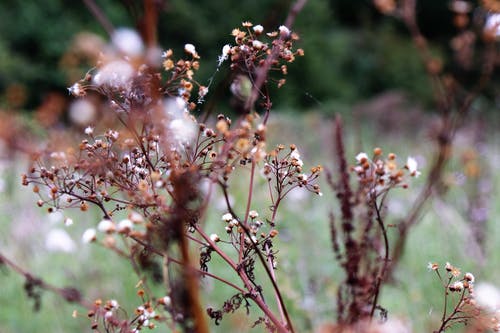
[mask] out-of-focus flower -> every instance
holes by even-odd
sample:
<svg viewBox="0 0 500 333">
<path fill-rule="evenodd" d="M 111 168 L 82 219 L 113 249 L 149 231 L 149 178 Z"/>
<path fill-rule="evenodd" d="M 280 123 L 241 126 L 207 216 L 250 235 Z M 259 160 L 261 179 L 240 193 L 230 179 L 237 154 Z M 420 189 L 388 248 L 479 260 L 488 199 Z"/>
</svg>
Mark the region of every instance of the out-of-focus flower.
<svg viewBox="0 0 500 333">
<path fill-rule="evenodd" d="M 280 25 L 278 29 L 280 33 L 280 35 L 284 37 L 288 37 L 290 34 L 290 29 L 283 25 Z"/>
<path fill-rule="evenodd" d="M 93 103 L 85 99 L 80 99 L 72 102 L 69 108 L 69 117 L 72 122 L 77 125 L 81 126 L 85 126 L 92 122 L 96 116 L 96 111 L 95 107 Z"/>
<path fill-rule="evenodd" d="M 130 63 L 124 60 L 116 60 L 108 63 L 98 70 L 98 72 L 94 75 L 93 80 L 94 84 L 98 86 L 106 86 L 115 89 L 126 89 L 130 86 L 131 80 L 134 74 L 134 70 Z"/>
<path fill-rule="evenodd" d="M 219 66 L 229 57 L 231 50 L 231 45 L 227 44 L 223 46 L 221 55 L 218 58 L 218 66 Z"/>
<path fill-rule="evenodd" d="M 485 25 L 484 29 L 487 34 L 491 34 L 493 36 L 497 38 L 500 37 L 500 14 L 498 13 L 494 13 L 489 15 L 488 14 Z"/>
<path fill-rule="evenodd" d="M 55 252 L 65 252 L 70 253 L 75 251 L 76 247 L 75 243 L 71 237 L 69 236 L 67 232 L 61 229 L 51 229 L 47 235 L 45 241 L 45 245 L 47 250 Z"/>
<path fill-rule="evenodd" d="M 227 213 L 222 216 L 222 220 L 226 222 L 231 222 L 233 219 L 233 217 L 231 213 Z"/>
<path fill-rule="evenodd" d="M 475 298 L 478 305 L 488 310 L 495 311 L 500 309 L 500 290 L 494 285 L 490 283 L 486 283 L 482 282 L 475 285 L 474 290 Z"/>
<path fill-rule="evenodd" d="M 189 44 L 185 44 L 184 49 L 185 52 L 191 55 L 195 58 L 199 58 L 199 57 L 197 53 L 194 45 L 187 43 Z"/>
<path fill-rule="evenodd" d="M 119 28 L 114 31 L 112 38 L 112 43 L 117 50 L 126 55 L 133 57 L 139 56 L 143 53 L 144 49 L 144 45 L 142 40 L 139 34 L 135 30 L 128 28 Z"/>
<path fill-rule="evenodd" d="M 82 242 L 85 243 L 90 243 L 96 240 L 96 231 L 94 228 L 90 228 L 86 230 L 85 231 L 82 236 Z"/>
<path fill-rule="evenodd" d="M 418 177 L 421 173 L 422 172 L 418 171 L 418 165 L 416 159 L 412 157 L 408 157 L 407 161 L 406 166 L 409 171 L 411 176 Z"/>
<path fill-rule="evenodd" d="M 368 155 L 366 153 L 362 152 L 361 152 L 357 154 L 355 158 L 356 158 L 357 163 L 359 164 L 366 163 L 364 162 L 368 161 Z"/>
<path fill-rule="evenodd" d="M 253 28 L 253 30 L 257 35 L 262 34 L 264 30 L 263 26 L 259 24 L 260 25 L 255 25 Z"/>
<path fill-rule="evenodd" d="M 186 106 L 186 104 L 182 98 L 178 97 L 176 98 L 170 98 L 165 101 L 164 107 L 166 118 L 166 125 L 167 129 L 171 134 L 171 138 L 174 139 L 176 144 L 185 145 L 190 143 L 196 136 L 198 127 L 196 125 L 195 121 L 191 118 Z"/>
<path fill-rule="evenodd" d="M 114 222 L 108 219 L 104 219 L 98 224 L 97 228 L 100 232 L 111 233 L 115 231 L 116 229 L 116 227 Z"/>
</svg>

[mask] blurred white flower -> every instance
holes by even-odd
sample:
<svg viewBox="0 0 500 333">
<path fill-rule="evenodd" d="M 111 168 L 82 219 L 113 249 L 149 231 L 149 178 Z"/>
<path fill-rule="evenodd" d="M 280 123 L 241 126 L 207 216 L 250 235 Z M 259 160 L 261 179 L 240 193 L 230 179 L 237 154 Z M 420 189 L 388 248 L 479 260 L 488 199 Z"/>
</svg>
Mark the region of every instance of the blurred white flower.
<svg viewBox="0 0 500 333">
<path fill-rule="evenodd" d="M 86 135 L 90 135 L 93 134 L 94 128 L 90 126 L 87 126 L 84 131 L 84 132 Z"/>
<path fill-rule="evenodd" d="M 281 25 L 278 29 L 280 33 L 280 35 L 284 37 L 288 37 L 290 34 L 290 29 L 283 25 Z"/>
<path fill-rule="evenodd" d="M 76 83 L 71 86 L 72 87 L 67 88 L 69 93 L 75 97 L 81 97 L 85 95 L 85 91 L 83 87 L 82 87 L 80 83 Z"/>
<path fill-rule="evenodd" d="M 116 89 L 126 89 L 130 86 L 131 80 L 134 74 L 134 70 L 131 64 L 124 60 L 116 60 L 110 62 L 106 64 L 94 75 L 93 80 L 94 84 L 98 86 L 107 86 Z"/>
<path fill-rule="evenodd" d="M 69 108 L 69 117 L 72 122 L 77 125 L 81 126 L 85 126 L 94 121 L 96 114 L 96 110 L 94 104 L 89 101 L 85 99 L 79 99 L 72 102 Z"/>
<path fill-rule="evenodd" d="M 228 58 L 231 51 L 231 45 L 227 44 L 225 45 L 224 45 L 222 49 L 222 53 L 218 58 L 218 66 L 219 66 Z"/>
<path fill-rule="evenodd" d="M 112 38 L 112 42 L 115 48 L 122 53 L 129 56 L 135 57 L 139 56 L 143 53 L 144 47 L 143 41 L 137 31 L 129 28 L 119 28 L 114 31 Z"/>
<path fill-rule="evenodd" d="M 194 45 L 192 44 L 185 44 L 184 48 L 185 52 L 194 56 L 197 56 L 196 50 Z"/>
<path fill-rule="evenodd" d="M 186 105 L 183 99 L 179 97 L 175 98 L 170 98 L 165 101 L 164 105 L 165 113 L 167 116 L 167 128 L 171 134 L 171 138 L 173 138 L 176 144 L 185 145 L 190 143 L 196 136 L 198 127 L 196 125 L 195 121 L 191 118 L 189 113 L 187 110 Z"/>
<path fill-rule="evenodd" d="M 64 222 L 65 226 L 69 226 L 73 225 L 74 222 L 72 221 L 74 220 L 68 217 L 67 216 L 64 220 Z"/>
<path fill-rule="evenodd" d="M 121 233 L 125 233 L 130 232 L 133 228 L 133 222 L 129 219 L 122 219 L 118 224 L 117 231 Z"/>
<path fill-rule="evenodd" d="M 70 253 L 75 251 L 76 247 L 75 243 L 72 239 L 67 232 L 61 229 L 51 229 L 47 235 L 45 241 L 45 245 L 47 250 L 55 252 L 63 252 Z"/>
<path fill-rule="evenodd" d="M 367 154 L 363 152 L 361 152 L 357 154 L 355 158 L 358 164 L 359 164 L 363 163 L 369 159 Z"/>
<path fill-rule="evenodd" d="M 482 282 L 475 285 L 474 289 L 475 297 L 477 304 L 482 307 L 488 310 L 495 311 L 500 309 L 500 291 L 494 284 Z"/>
<path fill-rule="evenodd" d="M 85 243 L 90 243 L 96 240 L 96 230 L 92 228 L 86 229 L 82 236 L 82 242 Z"/>
<path fill-rule="evenodd" d="M 226 222 L 229 222 L 233 220 L 233 217 L 231 213 L 227 213 L 222 216 L 222 220 Z"/>
<path fill-rule="evenodd" d="M 101 232 L 110 233 L 115 231 L 116 229 L 115 223 L 112 221 L 108 219 L 104 219 L 98 224 L 97 229 Z"/>
<path fill-rule="evenodd" d="M 254 32 L 257 34 L 261 34 L 264 30 L 263 26 L 259 24 L 260 25 L 255 25 L 253 28 Z"/>
<path fill-rule="evenodd" d="M 488 15 L 485 25 L 484 30 L 489 33 L 493 33 L 495 37 L 500 37 L 500 14 L 496 13 L 491 13 L 493 14 Z"/>
<path fill-rule="evenodd" d="M 264 44 L 260 41 L 259 40 L 255 40 L 252 42 L 252 46 L 256 49 L 260 49 L 262 48 Z"/>
<path fill-rule="evenodd" d="M 422 172 L 418 171 L 418 165 L 416 159 L 412 157 L 408 157 L 406 165 L 409 171 L 411 176 L 418 177 L 421 173 Z"/>
</svg>

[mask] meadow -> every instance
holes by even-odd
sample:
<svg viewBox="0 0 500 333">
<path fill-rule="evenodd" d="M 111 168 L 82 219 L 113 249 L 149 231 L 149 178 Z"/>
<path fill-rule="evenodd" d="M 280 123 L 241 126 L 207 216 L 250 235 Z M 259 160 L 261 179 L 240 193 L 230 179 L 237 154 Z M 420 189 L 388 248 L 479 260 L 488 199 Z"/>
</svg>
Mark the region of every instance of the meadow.
<svg viewBox="0 0 500 333">
<path fill-rule="evenodd" d="M 499 234 L 496 222 L 500 212 L 498 192 L 500 159 L 497 81 L 500 8 L 496 1 L 451 1 L 446 9 L 453 31 L 430 40 L 416 0 L 374 0 L 366 13 L 377 20 L 389 20 L 371 33 L 382 38 L 359 50 L 377 49 L 351 58 L 338 49 L 354 46 L 370 33 L 329 34 L 328 44 L 339 58 L 329 66 L 314 45 L 311 57 L 303 47 L 326 35 L 309 31 L 303 24 L 319 13 L 318 22 L 328 21 L 325 8 L 339 8 L 325 2 L 294 1 L 289 8 L 275 7 L 284 19 L 267 26 L 243 20 L 229 31 L 227 41 L 208 52 L 220 52 L 207 70 L 203 55 L 209 34 L 199 47 L 190 39 L 166 49 L 158 44 L 159 13 L 185 13 L 176 1 L 171 9 L 149 0 L 130 8 L 138 28 L 114 27 L 106 12 L 120 13 L 87 0 L 83 3 L 108 36 L 104 39 L 90 32 L 77 35 L 58 63 L 70 82 L 66 92 L 45 93 L 42 103 L 31 114 L 18 111 L 37 97 L 22 83 L 11 83 L 0 98 L 0 212 L 0 332 L 123 332 L 158 331 L 199 333 L 218 332 L 340 333 L 361 332 L 500 332 Z M 341 72 L 353 74 L 354 86 L 333 83 L 328 71 L 340 64 Z M 303 14 L 305 19 L 295 32 L 294 23 Z M 404 26 L 406 39 L 394 38 Z"/>
<path fill-rule="evenodd" d="M 499 252 L 500 232 L 496 225 L 500 210 L 497 189 L 500 184 L 498 172 L 500 158 L 499 135 L 494 129 L 499 119 L 492 117 L 482 129 L 482 142 L 474 141 L 479 121 L 474 121 L 458 135 L 458 143 L 454 148 L 456 155 L 446 172 L 450 185 L 448 191 L 428 205 L 423 216 L 409 237 L 404 256 L 391 281 L 383 288 L 380 302 L 387 309 L 389 318 L 402 320 L 412 332 L 429 332 L 439 324 L 443 299 L 441 284 L 427 267 L 428 262 L 450 262 L 475 275 L 477 283 L 490 283 L 497 286 Z M 80 213 L 70 210 L 51 216 L 35 205 L 37 196 L 19 185 L 20 176 L 28 164 L 20 157 L 14 161 L 5 161 L 2 170 L 3 179 L 1 238 L 3 253 L 21 266 L 50 283 L 61 286 L 77 285 L 88 300 L 101 297 L 118 298 L 125 304 L 137 304 L 136 285 L 140 279 L 130 269 L 127 261 L 97 244 L 83 244 L 80 239 L 85 229 L 97 223 L 100 218 L 97 212 Z M 298 332 L 312 332 L 323 324 L 334 322 L 336 292 L 344 273 L 332 254 L 328 222 L 328 211 L 334 198 L 326 189 L 323 197 L 314 197 L 308 192 L 297 194 L 290 198 L 280 213 L 277 278 L 291 309 L 292 317 Z M 23 288 L 23 279 L 4 267 L 0 276 L 2 288 L 1 296 L 0 332 L 50 332 L 89 331 L 89 322 L 82 307 L 67 303 L 49 292 L 42 292 L 42 303 L 38 312 L 33 310 L 33 301 L 26 297 Z M 326 168 L 334 168 L 336 162 L 332 152 L 332 134 L 333 120 L 322 113 L 314 111 L 304 114 L 287 112 L 271 117 L 269 128 L 271 142 L 300 142 L 300 150 L 309 162 L 322 163 Z M 380 127 L 388 125 L 362 114 L 360 129 L 349 132 L 346 143 L 353 164 L 356 151 L 370 151 L 375 144 L 403 156 L 410 152 L 424 162 L 433 153 L 426 130 L 416 130 L 405 125 L 396 132 L 386 132 Z M 471 235 L 471 227 L 464 210 L 471 200 L 468 196 L 469 187 L 485 181 L 490 187 L 484 204 L 488 206 L 488 223 L 484 226 L 486 235 L 484 243 L 478 245 Z M 390 194 L 389 223 L 403 216 L 421 185 L 418 177 L 407 189 L 399 189 Z M 262 328 L 248 329 L 252 321 L 241 311 L 223 319 L 221 326 L 211 325 L 212 331 L 239 331 L 260 332 Z M 203 296 L 208 305 L 222 304 L 230 294 L 230 290 L 216 281 L 205 278 L 202 282 Z M 65 230 L 74 242 L 71 253 L 47 249 L 47 238 L 52 230 Z M 475 150 L 481 170 L 476 179 L 468 179 L 464 174 L 465 165 L 460 155 Z M 207 221 L 208 229 L 221 233 L 220 217 L 225 210 L 216 204 L 210 211 Z M 352 114 L 344 114 L 346 128 L 356 128 Z M 236 178 L 233 187 L 245 189 L 246 176 Z M 224 264 L 213 259 L 213 271 L 224 271 Z M 64 226 L 63 217 L 72 217 L 74 225 Z M 433 118 L 422 113 L 422 124 L 430 123 Z M 235 192 L 235 201 L 243 200 L 246 194 Z M 263 199 L 265 182 L 261 178 L 259 185 Z M 464 328 L 457 326 L 450 332 L 464 332 Z M 260 207 L 266 201 L 257 199 L 255 204 Z M 71 317 L 74 310 L 81 314 L 75 318 Z M 152 287 L 162 289 L 161 283 Z M 425 163 L 421 172 L 425 176 Z M 228 270 L 223 275 L 232 276 Z"/>
</svg>

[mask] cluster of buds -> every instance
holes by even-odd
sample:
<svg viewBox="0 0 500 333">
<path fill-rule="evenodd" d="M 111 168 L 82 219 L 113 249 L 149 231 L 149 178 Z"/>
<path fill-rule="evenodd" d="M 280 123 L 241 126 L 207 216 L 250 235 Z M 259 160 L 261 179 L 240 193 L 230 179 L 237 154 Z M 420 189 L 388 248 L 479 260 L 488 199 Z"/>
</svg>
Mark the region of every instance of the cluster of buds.
<svg viewBox="0 0 500 333">
<path fill-rule="evenodd" d="M 297 147 L 293 144 L 286 150 L 284 145 L 279 145 L 272 151 L 267 154 L 262 173 L 269 183 L 274 185 L 273 187 L 281 199 L 294 187 L 302 187 L 318 195 L 322 195 L 320 188 L 316 181 L 323 168 L 319 165 L 311 168 L 309 172 L 304 172 L 303 162 Z"/>
<path fill-rule="evenodd" d="M 92 308 L 87 312 L 87 316 L 91 321 L 91 326 L 92 330 L 98 331 L 100 326 L 105 327 L 107 332 L 123 332 L 123 331 L 136 333 L 145 328 L 152 329 L 156 327 L 156 322 L 165 321 L 165 317 L 157 313 L 159 310 L 168 309 L 171 305 L 170 296 L 166 296 L 157 300 L 154 304 L 148 301 L 145 302 L 141 305 L 136 307 L 134 311 L 134 318 L 123 318 L 124 310 L 122 315 L 118 310 L 122 309 L 116 300 L 108 300 L 104 302 L 100 299 L 95 300 Z M 144 290 L 139 290 L 137 294 L 142 297 L 144 294 Z M 78 315 L 75 310 L 74 316 Z"/>
<path fill-rule="evenodd" d="M 266 33 L 265 34 L 263 25 L 254 25 L 250 22 L 242 22 L 243 29 L 235 28 L 231 33 L 235 40 L 235 46 L 227 45 L 223 47 L 222 54 L 219 58 L 219 64 L 229 58 L 231 62 L 231 69 L 248 77 L 253 78 L 257 69 L 263 65 L 267 56 L 276 48 L 278 52 L 277 58 L 272 65 L 274 70 L 280 71 L 283 76 L 288 73 L 287 64 L 293 62 L 297 56 L 303 56 L 305 52 L 301 49 L 293 49 L 293 43 L 299 39 L 298 35 L 284 26 L 280 26 L 278 30 Z M 278 88 L 285 84 L 285 79 L 282 77 L 277 80 Z"/>
<path fill-rule="evenodd" d="M 163 53 L 163 69 L 169 74 L 161 90 L 164 93 L 170 96 L 178 96 L 184 99 L 188 105 L 190 109 L 194 109 L 195 105 L 189 102 L 194 87 L 198 87 L 198 102 L 202 102 L 205 96 L 208 92 L 208 88 L 194 80 L 194 73 L 200 68 L 199 57 L 194 45 L 190 44 L 186 44 L 184 50 L 190 59 L 181 59 L 177 61 L 173 59 L 173 51 L 169 49 Z"/>
<path fill-rule="evenodd" d="M 384 193 L 391 188 L 398 186 L 405 188 L 408 186 L 404 181 L 406 175 L 417 178 L 421 173 L 418 169 L 417 161 L 412 157 L 408 157 L 406 164 L 402 166 L 398 165 L 395 153 L 389 153 L 385 158 L 381 148 L 375 148 L 371 159 L 364 151 L 356 155 L 356 164 L 351 167 L 351 171 L 355 173 L 362 188 L 365 188 L 368 192 L 377 196 L 382 193 Z"/>
<path fill-rule="evenodd" d="M 442 272 L 440 265 L 436 263 L 429 263 L 427 267 L 431 271 L 435 272 L 442 284 L 444 290 L 445 308 L 445 313 L 442 318 L 441 328 L 440 328 L 439 332 L 443 332 L 456 323 L 462 323 L 466 324 L 472 320 L 480 320 L 481 310 L 475 299 L 474 286 L 475 278 L 473 274 L 469 272 L 462 274 L 459 268 L 447 262 L 444 266 L 444 272 Z M 458 295 L 455 299 L 455 303 L 451 311 L 447 315 L 448 297 L 449 293 Z"/>
</svg>

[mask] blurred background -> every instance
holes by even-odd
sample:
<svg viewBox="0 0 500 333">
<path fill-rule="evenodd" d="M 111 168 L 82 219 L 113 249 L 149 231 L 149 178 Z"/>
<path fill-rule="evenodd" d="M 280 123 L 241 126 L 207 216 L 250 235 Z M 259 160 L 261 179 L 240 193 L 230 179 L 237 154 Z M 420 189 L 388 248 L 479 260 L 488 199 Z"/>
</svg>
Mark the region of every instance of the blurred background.
<svg viewBox="0 0 500 333">
<path fill-rule="evenodd" d="M 110 259 L 106 249 L 80 244 L 82 231 L 100 221 L 98 213 L 64 212 L 50 215 L 37 208 L 35 196 L 20 185 L 20 176 L 27 168 L 26 159 L 9 150 L 9 135 L 46 137 L 46 129 L 71 127 L 74 121 L 69 112 L 74 99 L 66 90 L 94 66 L 109 37 L 83 1 L 43 0 L 1 0 L 0 7 L 0 130 L 8 139 L 2 148 L 0 170 L 0 251 L 54 284 L 61 286 L 75 284 L 81 286 L 86 297 L 124 297 L 123 303 L 136 301 L 134 285 L 138 282 L 126 263 Z M 434 151 L 434 134 L 439 118 L 429 77 L 407 28 L 398 20 L 381 14 L 370 0 L 310 0 L 298 17 L 293 29 L 302 37 L 296 46 L 305 49 L 305 55 L 289 66 L 286 85 L 272 91 L 274 112 L 270 124 L 270 141 L 274 143 L 296 143 L 310 166 L 320 163 L 333 168 L 335 164 L 332 151 L 332 117 L 338 113 L 344 117 L 348 153 L 353 157 L 358 152 L 380 146 L 401 156 L 415 155 L 425 172 Z M 477 280 L 486 282 L 499 295 L 496 301 L 500 305 L 499 283 L 500 231 L 496 223 L 500 215 L 500 152 L 498 127 L 499 87 L 498 75 L 493 75 L 491 81 L 475 100 L 470 114 L 457 136 L 452 158 L 444 176 L 444 189 L 431 204 L 410 237 L 402 263 L 390 285 L 383 290 L 382 301 L 391 315 L 402 319 L 415 332 L 430 332 L 440 320 L 441 297 L 439 281 L 426 270 L 428 261 L 449 262 L 475 274 Z M 283 265 L 279 274 L 296 326 L 306 333 L 334 319 L 336 289 L 343 276 L 329 249 L 327 209 L 334 195 L 326 193 L 320 200 L 299 193 L 282 212 L 282 220 L 292 222 L 280 230 L 280 261 Z M 217 0 L 161 0 L 158 28 L 159 47 L 181 54 L 186 43 L 194 44 L 202 62 L 196 80 L 204 85 L 214 80 L 207 102 L 218 101 L 217 112 L 229 112 L 229 70 L 224 65 L 217 71 L 217 60 L 223 45 L 234 41 L 229 32 L 246 20 L 273 30 L 282 23 L 292 2 L 287 0 Z M 464 41 L 449 1 L 419 0 L 417 7 L 417 19 L 432 54 L 440 63 L 442 71 L 454 76 L 466 87 L 472 86 L 481 73 L 482 58 L 476 56 L 484 47 L 480 40 Z M 0 265 L 0 332 L 66 332 L 91 331 L 87 318 L 71 318 L 74 306 L 44 292 L 41 309 L 34 313 L 32 303 L 23 293 L 23 279 Z M 113 26 L 141 30 L 142 1 L 95 0 Z M 419 179 L 405 192 L 398 192 L 391 201 L 389 223 L 405 215 L 423 182 Z M 212 326 L 214 332 L 243 331 L 250 321 L 242 313 L 231 316 L 221 327 Z M 212 282 L 206 280 L 207 303 L 221 306 L 229 294 Z M 471 31 L 482 32 L 488 12 L 481 8 L 467 12 Z M 75 220 L 75 226 L 66 229 L 63 222 L 68 216 Z M 213 206 L 212 220 L 219 221 L 222 211 Z M 18 129 L 13 132 L 13 118 L 23 119 Z M 53 245 L 51 238 L 66 241 L 66 246 Z M 468 1 L 474 9 L 480 4 L 476 1 Z M 457 57 L 464 43 L 468 48 Z"/>
<path fill-rule="evenodd" d="M 287 84 L 280 94 L 275 94 L 274 104 L 282 108 L 290 106 L 302 110 L 330 103 L 338 107 L 348 107 L 389 90 L 399 90 L 426 107 L 432 104 L 432 95 L 426 74 L 407 30 L 399 21 L 381 14 L 369 0 L 316 0 L 309 2 L 297 19 L 294 29 L 303 38 L 299 44 L 306 52 L 307 56 L 297 60 L 287 79 Z M 67 98 L 65 90 L 86 72 L 96 56 L 90 46 L 110 40 L 106 32 L 82 1 L 71 2 L 51 0 L 41 2 L 5 0 L 0 3 L 2 19 L 0 23 L 0 105 L 4 108 L 31 112 L 58 93 Z M 273 30 L 282 23 L 290 5 L 288 0 L 265 1 L 199 1 L 170 0 L 162 2 L 158 26 L 158 39 L 161 47 L 180 51 L 185 43 L 194 43 L 203 63 L 197 80 L 202 83 L 211 77 L 223 45 L 231 42 L 230 31 L 246 20 Z M 460 71 L 446 60 L 452 60 L 453 49 L 450 41 L 459 31 L 453 24 L 454 13 L 450 9 L 450 1 L 420 0 L 417 9 L 418 19 L 422 31 L 432 44 L 432 51 L 443 60 L 447 70 Z M 141 28 L 136 22 L 143 15 L 141 1 L 103 0 L 96 2 L 115 27 Z"/>
</svg>

